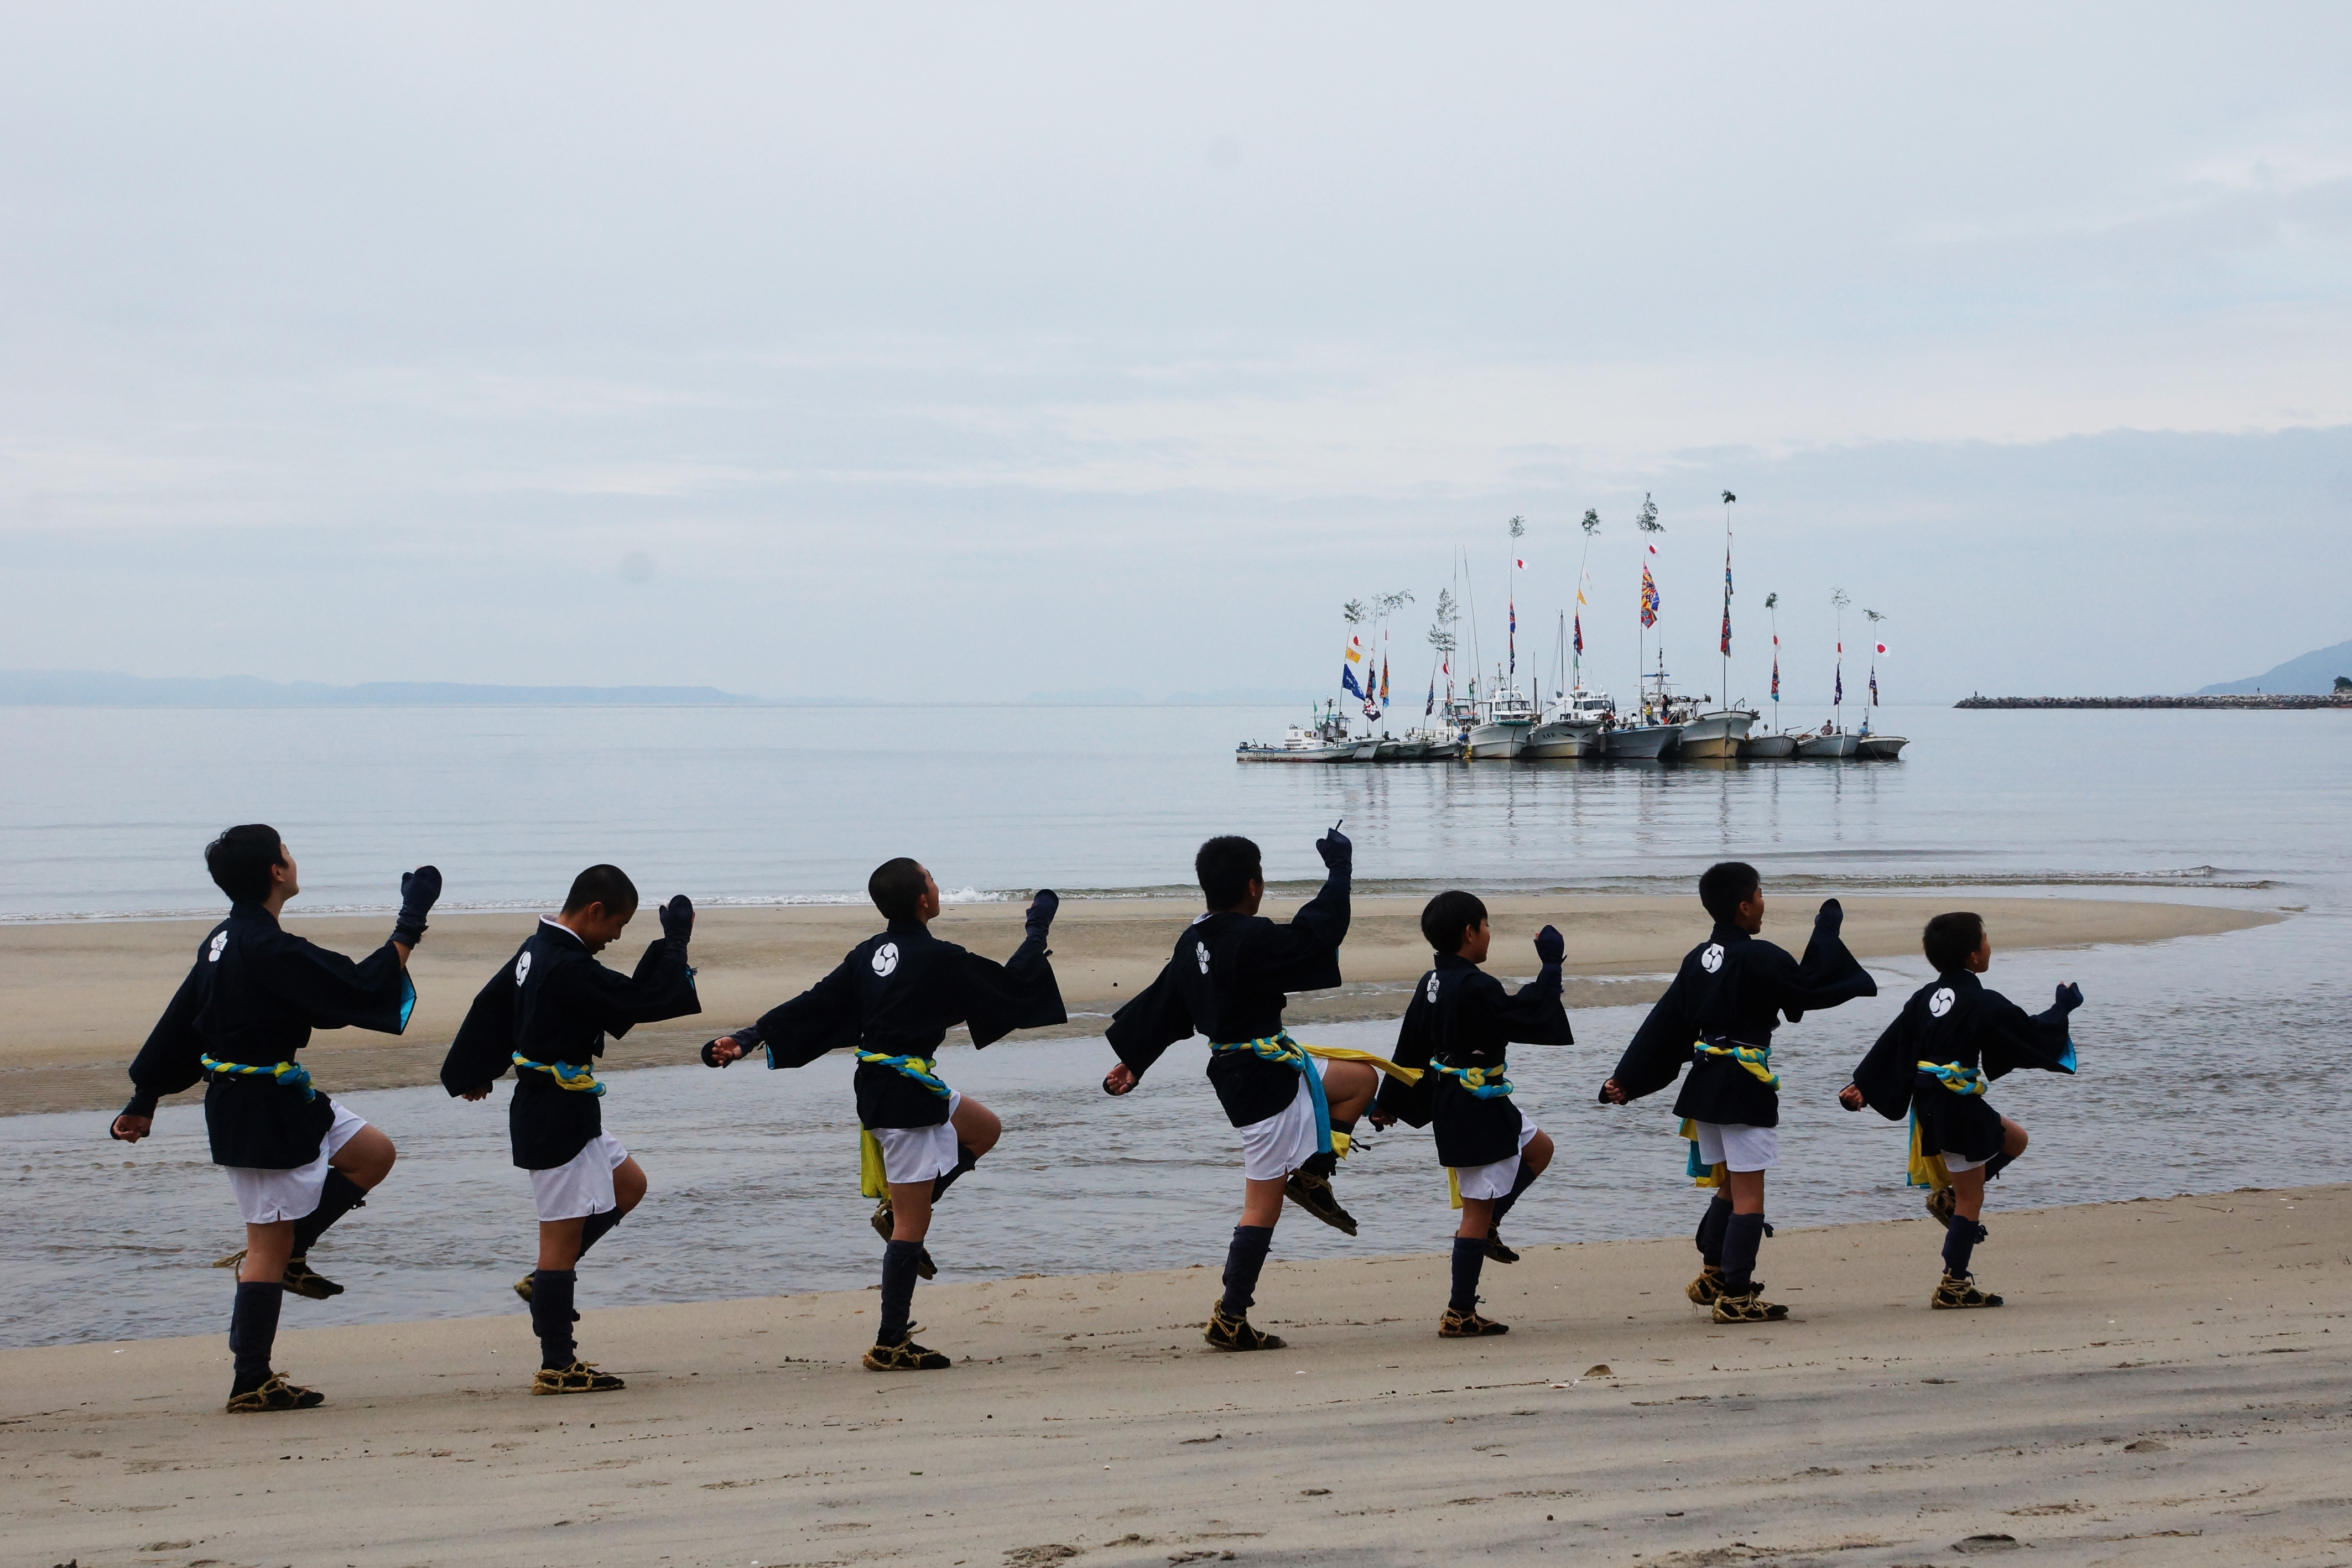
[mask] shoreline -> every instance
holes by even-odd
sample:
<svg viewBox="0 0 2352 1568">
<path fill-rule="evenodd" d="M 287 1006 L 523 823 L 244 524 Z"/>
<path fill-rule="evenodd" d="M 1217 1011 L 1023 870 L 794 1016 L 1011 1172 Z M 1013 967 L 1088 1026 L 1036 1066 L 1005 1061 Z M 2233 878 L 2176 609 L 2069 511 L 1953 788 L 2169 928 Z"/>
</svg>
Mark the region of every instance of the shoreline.
<svg viewBox="0 0 2352 1568">
<path fill-rule="evenodd" d="M 0 1044 L 0 1115 L 114 1109 L 127 1097 L 127 1065 L 176 987 L 214 918 L 0 925 L 0 1012 L 11 1024 Z M 688 1026 L 643 1029 L 608 1046 L 604 1071 L 688 1061 L 703 1040 L 750 1020 L 817 980 L 879 924 L 871 907 L 828 904 L 703 910 L 693 949 L 704 1011 Z M 1862 960 L 1916 957 L 1918 927 L 1934 910 L 1964 905 L 1983 913 L 2001 950 L 2082 947 L 2221 934 L 2283 921 L 2284 914 L 2205 904 L 2098 898 L 1862 894 L 1844 897 L 1846 942 Z M 1688 894 L 1506 894 L 1487 900 L 1496 933 L 1495 974 L 1532 974 L 1528 941 L 1548 921 L 1567 937 L 1569 1008 L 1648 1003 L 1706 926 Z M 531 929 L 538 916 L 528 911 L 441 915 L 411 963 L 420 999 L 406 1036 L 326 1030 L 316 1037 L 303 1058 L 331 1092 L 408 1087 L 436 1082 L 441 1059 L 473 996 Z M 1114 1009 L 1154 977 L 1192 907 L 1169 898 L 1070 899 L 1054 927 L 1054 961 L 1071 1021 L 1013 1039 L 1099 1035 Z M 1423 896 L 1359 897 L 1342 961 L 1349 985 L 1294 998 L 1287 1017 L 1299 1025 L 1401 1016 L 1405 992 L 1429 964 L 1416 925 Z M 989 956 L 1009 955 L 1021 940 L 1022 905 L 1008 902 L 948 904 L 933 927 L 943 937 Z M 383 915 L 305 916 L 297 904 L 286 927 L 341 952 L 362 953 L 383 940 Z M 1769 886 L 1765 936 L 1801 949 L 1819 900 L 1810 894 L 1772 897 Z M 656 933 L 646 915 L 607 956 L 625 967 Z M 1286 919 L 1301 900 L 1269 897 L 1266 914 Z"/>
<path fill-rule="evenodd" d="M 927 1341 L 958 1358 L 949 1373 L 883 1375 L 859 1369 L 870 1291 L 586 1312 L 583 1352 L 631 1380 L 624 1393 L 554 1401 L 525 1393 L 534 1347 L 524 1314 L 373 1327 L 313 1328 L 333 1307 L 289 1301 L 278 1364 L 330 1396 L 319 1411 L 247 1421 L 218 1413 L 228 1368 L 221 1336 L 0 1351 L 12 1466 L 0 1507 L 27 1561 L 65 1563 L 646 1563 L 1152 1564 L 1224 1553 L 1260 1563 L 1422 1563 L 1463 1555 L 1465 1526 L 1495 1557 L 1707 1564 L 1818 1559 L 1865 1568 L 1953 1560 L 1953 1542 L 2002 1533 L 2048 1563 L 2340 1562 L 2349 1526 L 2339 1467 L 2352 1405 L 2352 1186 L 1993 1212 L 1979 1273 L 2011 1303 L 1996 1312 L 1930 1313 L 1937 1231 L 1920 1217 L 1781 1232 L 1763 1256 L 1787 1322 L 1717 1327 L 1681 1299 L 1692 1255 L 1686 1238 L 1530 1248 L 1517 1267 L 1488 1266 L 1481 1289 L 1511 1335 L 1470 1343 L 1434 1338 L 1446 1261 L 1441 1253 L 1270 1264 L 1255 1317 L 1291 1340 L 1285 1351 L 1220 1356 L 1199 1343 L 1213 1270 L 1041 1278 L 921 1287 Z"/>
</svg>

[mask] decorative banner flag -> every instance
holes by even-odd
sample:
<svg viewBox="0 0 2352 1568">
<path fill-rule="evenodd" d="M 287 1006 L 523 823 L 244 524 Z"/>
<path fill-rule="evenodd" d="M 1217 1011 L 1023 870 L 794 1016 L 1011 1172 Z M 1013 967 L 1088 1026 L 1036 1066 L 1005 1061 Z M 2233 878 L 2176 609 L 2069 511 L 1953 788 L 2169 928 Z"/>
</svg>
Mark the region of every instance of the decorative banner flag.
<svg viewBox="0 0 2352 1568">
<path fill-rule="evenodd" d="M 1516 674 L 1516 612 L 1514 597 L 1509 605 L 1509 633 L 1508 645 L 1510 675 L 1515 681 Z"/>
<path fill-rule="evenodd" d="M 1772 660 L 1770 697 L 1776 704 L 1780 701 L 1780 678 L 1777 657 L 1777 638 L 1775 638 L 1776 650 Z"/>
<path fill-rule="evenodd" d="M 1872 706 L 1879 706 L 1878 689 L 1874 664 L 1871 670 L 1869 680 L 1870 700 Z"/>
<path fill-rule="evenodd" d="M 1341 682 L 1343 688 L 1360 698 L 1364 698 L 1366 695 L 1357 681 L 1353 670 L 1343 664 Z"/>
<path fill-rule="evenodd" d="M 1842 679 L 1842 663 L 1837 668 L 1833 698 L 1833 705 L 1842 705 L 1843 693 Z"/>
<path fill-rule="evenodd" d="M 1350 664 L 1360 662 L 1361 656 L 1360 646 L 1360 639 L 1351 637 L 1348 645 L 1344 651 L 1347 662 Z"/>
<path fill-rule="evenodd" d="M 1433 671 L 1424 708 L 1424 717 L 1433 715 L 1436 677 Z"/>
<path fill-rule="evenodd" d="M 1385 705 L 1390 699 L 1390 681 L 1388 663 L 1384 655 L 1381 661 L 1381 664 L 1379 695 L 1379 700 Z"/>
<path fill-rule="evenodd" d="M 1660 596 L 1646 562 L 1643 567 L 1641 594 L 1641 623 L 1645 628 L 1655 626 L 1660 604 Z"/>
<path fill-rule="evenodd" d="M 1585 650 L 1581 635 L 1580 612 L 1573 617 L 1573 650 L 1579 655 Z M 1581 602 L 1581 597 L 1580 593 L 1578 601 Z"/>
<path fill-rule="evenodd" d="M 1518 559 L 1515 558 L 1515 568 L 1520 570 L 1525 570 L 1525 562 L 1523 559 Z"/>
<path fill-rule="evenodd" d="M 1727 656 L 1731 650 L 1731 626 L 1727 601 L 1721 622 L 1720 641 L 1720 653 Z"/>
</svg>

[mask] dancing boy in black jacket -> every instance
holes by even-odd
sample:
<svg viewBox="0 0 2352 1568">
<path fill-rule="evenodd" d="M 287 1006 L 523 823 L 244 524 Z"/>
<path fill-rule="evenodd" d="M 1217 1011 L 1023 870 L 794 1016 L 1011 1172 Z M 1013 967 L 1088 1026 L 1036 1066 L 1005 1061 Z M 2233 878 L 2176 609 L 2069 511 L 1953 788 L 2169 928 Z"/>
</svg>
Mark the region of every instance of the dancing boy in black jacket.
<svg viewBox="0 0 2352 1568">
<path fill-rule="evenodd" d="M 1245 1319 L 1286 1197 L 1350 1236 L 1358 1228 L 1331 1190 L 1336 1161 L 1377 1087 L 1377 1071 L 1361 1061 L 1332 1061 L 1323 1067 L 1284 1030 L 1281 1015 L 1289 991 L 1329 988 L 1342 984 L 1336 955 L 1349 923 L 1352 845 L 1336 827 L 1315 844 L 1329 873 L 1322 890 L 1284 926 L 1257 915 L 1265 890 L 1259 848 L 1245 837 L 1223 836 L 1206 841 L 1196 854 L 1196 873 L 1209 908 L 1180 936 L 1170 962 L 1150 986 L 1117 1011 L 1107 1035 L 1119 1060 L 1103 1080 L 1107 1093 L 1125 1095 L 1171 1044 L 1198 1030 L 1210 1040 L 1209 1078 L 1244 1146 L 1245 1186 L 1244 1210 L 1230 1244 L 1222 1297 L 1213 1307 L 1203 1335 L 1213 1348 L 1234 1351 L 1280 1348 L 1283 1340 L 1252 1327 Z"/>
<path fill-rule="evenodd" d="M 2077 1070 L 2068 1017 L 2084 1000 L 2079 986 L 2059 985 L 2052 1009 L 2033 1016 L 1978 980 L 1989 967 L 1993 951 L 1981 917 L 1974 913 L 1956 912 L 1934 916 L 1923 931 L 1924 953 L 1937 970 L 1937 978 L 1915 993 L 1860 1064 L 1839 1100 L 1851 1112 L 1868 1104 L 1890 1120 L 1912 1116 L 1911 1179 L 1931 1186 L 1927 1207 L 1947 1227 L 1943 1276 L 1931 1296 L 1930 1307 L 1940 1310 L 2000 1307 L 2003 1298 L 1977 1290 L 1969 1271 L 1973 1248 L 1989 1235 L 1980 1219 L 1986 1182 L 2023 1153 L 2029 1141 L 2024 1128 L 1995 1112 L 1984 1098 L 1987 1083 L 2021 1066 L 2070 1074 Z"/>
<path fill-rule="evenodd" d="M 1059 899 L 1050 889 L 1037 892 L 1025 915 L 1024 943 L 1003 966 L 929 934 L 941 905 L 936 881 L 920 862 L 903 857 L 885 862 L 869 878 L 868 892 L 888 927 L 851 950 L 838 967 L 805 992 L 702 1050 L 705 1064 L 722 1068 L 764 1045 L 771 1068 L 802 1067 L 835 1049 L 855 1048 L 858 1062 L 854 1083 L 860 1123 L 864 1191 L 881 1199 L 873 1221 L 886 1240 L 876 1344 L 862 1358 L 871 1371 L 936 1370 L 950 1366 L 950 1357 L 915 1343 L 911 1306 L 917 1278 L 936 1274 L 924 1244 L 933 1203 L 1001 1137 L 1002 1123 L 988 1108 L 951 1089 L 936 1072 L 936 1055 L 949 1028 L 964 1023 L 977 1050 L 1019 1029 L 1050 1027 L 1066 1019 L 1045 946 Z"/>
<path fill-rule="evenodd" d="M 1509 1264 L 1518 1257 L 1499 1239 L 1500 1221 L 1551 1161 L 1553 1142 L 1517 1105 L 1506 1069 L 1508 1042 L 1562 1045 L 1574 1043 L 1560 996 L 1564 938 L 1549 924 L 1534 938 L 1540 968 L 1538 977 L 1513 994 L 1479 967 L 1488 956 L 1492 934 L 1483 901 L 1464 891 L 1448 891 L 1431 900 L 1421 915 L 1422 931 L 1433 950 L 1434 967 L 1423 977 L 1401 1025 L 1395 1060 L 1401 1067 L 1424 1070 L 1417 1084 L 1391 1077 L 1382 1084 L 1370 1115 L 1375 1127 L 1401 1119 L 1417 1127 L 1433 1123 L 1436 1159 L 1447 1171 L 1462 1217 L 1453 1245 L 1451 1297 L 1438 1326 L 1441 1338 L 1483 1337 L 1508 1333 L 1507 1327 L 1476 1312 L 1478 1281 L 1486 1258 Z"/>
<path fill-rule="evenodd" d="M 1603 1103 L 1624 1104 L 1673 1083 L 1685 1063 L 1692 1069 L 1674 1106 L 1693 1143 L 1691 1175 L 1716 1193 L 1696 1233 L 1704 1268 L 1686 1291 L 1693 1302 L 1710 1306 L 1716 1322 L 1755 1322 L 1784 1318 L 1788 1308 L 1764 1301 L 1752 1271 L 1765 1234 L 1764 1173 L 1777 1165 L 1778 1076 L 1770 1065 L 1773 1032 L 1780 1022 L 1876 993 L 1875 984 L 1839 939 L 1843 908 L 1834 898 L 1822 902 L 1802 960 L 1759 938 L 1765 906 L 1759 874 L 1745 862 L 1722 862 L 1702 874 L 1698 894 L 1715 924 L 1707 940 L 1690 952 L 1599 1093 Z"/>
<path fill-rule="evenodd" d="M 357 963 L 283 931 L 278 915 L 299 890 L 296 862 L 272 827 L 249 824 L 228 829 L 205 848 L 206 869 L 233 903 L 228 916 L 207 934 L 191 970 L 130 1068 L 135 1092 L 110 1129 L 116 1139 L 134 1143 L 150 1134 L 158 1100 L 205 1081 L 205 1116 L 213 1162 L 226 1167 L 247 1228 L 229 1336 L 235 1364 L 229 1413 L 262 1413 L 314 1407 L 325 1396 L 291 1384 L 268 1365 L 285 1290 L 322 1300 L 343 1291 L 309 1268 L 310 1245 L 385 1177 L 396 1157 L 392 1140 L 315 1088 L 296 1058 L 314 1030 L 353 1026 L 395 1035 L 403 1030 L 416 1000 L 404 967 L 441 888 L 440 873 L 429 864 L 401 875 L 402 904 L 391 938 Z"/>
<path fill-rule="evenodd" d="M 633 1026 L 700 1012 L 688 956 L 694 909 L 682 894 L 658 910 L 664 936 L 649 945 L 632 976 L 607 969 L 593 956 L 620 936 L 638 909 L 638 890 L 618 867 L 599 863 L 578 874 L 558 915 L 546 918 L 478 995 L 444 1062 L 441 1078 L 449 1094 L 478 1102 L 511 1064 L 519 1081 L 509 1108 L 513 1164 L 530 1172 L 539 1223 L 537 1269 L 514 1287 L 529 1305 L 543 1357 L 530 1393 L 558 1395 L 618 1390 L 625 1382 L 578 1358 L 574 1329 L 577 1268 L 580 1258 L 638 1204 L 646 1190 L 646 1175 L 623 1145 L 603 1130 L 600 1103 L 607 1086 L 593 1075 L 608 1037 L 624 1037 Z"/>
</svg>

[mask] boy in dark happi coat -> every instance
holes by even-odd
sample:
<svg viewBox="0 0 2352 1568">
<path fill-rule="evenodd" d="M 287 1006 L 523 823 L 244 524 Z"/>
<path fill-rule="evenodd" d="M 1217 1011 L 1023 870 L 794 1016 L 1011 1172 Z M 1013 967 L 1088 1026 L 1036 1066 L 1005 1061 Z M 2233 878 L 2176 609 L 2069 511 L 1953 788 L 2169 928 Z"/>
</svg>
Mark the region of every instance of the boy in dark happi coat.
<svg viewBox="0 0 2352 1568">
<path fill-rule="evenodd" d="M 1507 1325 L 1485 1319 L 1476 1312 L 1478 1282 L 1486 1259 L 1515 1263 L 1517 1255 L 1500 1241 L 1499 1222 L 1551 1161 L 1553 1143 L 1517 1105 L 1507 1072 L 1507 1043 L 1571 1045 L 1572 1036 L 1561 999 L 1562 936 L 1549 924 L 1535 937 L 1539 976 L 1513 994 L 1479 967 L 1488 956 L 1492 934 L 1483 901 L 1465 892 L 1448 891 L 1429 901 L 1420 920 L 1433 952 L 1434 967 L 1423 977 L 1401 1025 L 1395 1060 L 1400 1067 L 1424 1070 L 1418 1084 L 1392 1077 L 1383 1083 L 1370 1117 L 1375 1126 L 1433 1124 L 1437 1162 L 1447 1168 L 1462 1216 L 1453 1246 L 1451 1298 L 1438 1327 L 1442 1338 L 1482 1337 L 1507 1333 Z"/>
<path fill-rule="evenodd" d="M 480 1101 L 510 1065 L 518 1079 L 509 1114 L 513 1164 L 530 1172 L 539 1224 L 537 1268 L 514 1287 L 529 1305 L 543 1357 L 530 1393 L 558 1395 L 618 1390 L 625 1382 L 580 1359 L 575 1340 L 577 1270 L 580 1258 L 638 1204 L 646 1190 L 646 1174 L 621 1143 L 604 1130 L 600 1104 L 606 1086 L 593 1075 L 608 1037 L 620 1038 L 635 1025 L 696 1014 L 700 1010 L 688 956 L 694 909 L 680 894 L 657 912 L 664 936 L 649 945 L 632 975 L 599 964 L 594 956 L 619 938 L 638 909 L 638 890 L 618 867 L 600 863 L 578 874 L 558 915 L 546 918 L 478 993 L 445 1060 L 441 1080 L 450 1095 Z"/>
<path fill-rule="evenodd" d="M 268 1365 L 285 1290 L 321 1300 L 343 1291 L 309 1268 L 310 1245 L 383 1179 L 396 1158 L 392 1140 L 315 1088 L 296 1058 L 314 1030 L 352 1026 L 398 1035 L 416 999 L 405 966 L 441 887 L 440 873 L 429 865 L 402 874 L 402 906 L 390 939 L 357 962 L 283 931 L 278 915 L 299 890 L 296 862 L 273 828 L 250 823 L 226 831 L 205 852 L 208 872 L 233 902 L 228 916 L 206 936 L 191 970 L 130 1068 L 135 1093 L 110 1126 L 112 1137 L 133 1144 L 150 1134 L 158 1100 L 205 1081 L 205 1111 L 213 1162 L 226 1168 L 247 1229 L 229 1333 L 235 1366 L 228 1412 L 257 1413 L 310 1408 L 325 1396 L 291 1384 Z"/>
<path fill-rule="evenodd" d="M 1876 985 L 1840 940 L 1843 909 L 1834 898 L 1822 902 L 1802 960 L 1759 938 L 1765 906 L 1759 874 L 1742 862 L 1712 866 L 1700 879 L 1700 899 L 1715 923 L 1708 939 L 1691 951 L 1599 1093 L 1603 1103 L 1622 1104 L 1672 1084 L 1685 1063 L 1692 1065 L 1675 1106 L 1694 1143 L 1692 1174 L 1716 1192 L 1696 1234 L 1704 1266 L 1686 1291 L 1694 1302 L 1710 1306 L 1717 1322 L 1764 1322 L 1787 1316 L 1787 1307 L 1764 1301 L 1752 1273 L 1764 1234 L 1764 1173 L 1777 1165 L 1778 1077 L 1770 1066 L 1773 1033 L 1780 1022 L 1876 993 Z"/>
<path fill-rule="evenodd" d="M 1352 845 L 1336 827 L 1315 844 L 1328 871 L 1324 887 L 1284 925 L 1258 915 L 1265 890 L 1260 851 L 1248 839 L 1226 835 L 1207 841 L 1196 854 L 1196 873 L 1209 909 L 1184 931 L 1168 965 L 1149 988 L 1118 1009 L 1107 1035 L 1119 1060 L 1103 1080 L 1107 1093 L 1126 1095 L 1170 1045 L 1198 1031 L 1210 1040 L 1208 1076 L 1244 1145 L 1245 1190 L 1243 1212 L 1229 1246 L 1223 1294 L 1212 1310 L 1203 1335 L 1213 1348 L 1238 1351 L 1279 1348 L 1284 1342 L 1248 1324 L 1246 1316 L 1286 1197 L 1349 1235 L 1358 1228 L 1331 1190 L 1337 1158 L 1377 1087 L 1376 1071 L 1358 1060 L 1320 1061 L 1289 1038 L 1281 1021 L 1287 992 L 1340 986 L 1337 951 L 1349 928 Z"/>
<path fill-rule="evenodd" d="M 1049 1027 L 1067 1019 L 1045 946 L 1059 898 L 1049 889 L 1036 893 L 1024 918 L 1024 941 L 1002 966 L 929 933 L 942 906 L 936 882 L 921 863 L 904 856 L 886 862 L 869 877 L 868 893 L 889 926 L 853 949 L 837 968 L 805 992 L 702 1050 L 705 1064 L 722 1068 L 764 1045 L 771 1068 L 801 1067 L 836 1049 L 855 1049 L 859 1062 L 853 1080 L 863 1135 L 865 1191 L 882 1199 L 872 1219 L 886 1240 L 877 1341 L 862 1361 L 872 1371 L 948 1368 L 950 1357 L 915 1343 L 911 1307 L 917 1279 L 937 1273 L 925 1246 L 933 1203 L 1001 1137 L 1002 1123 L 987 1107 L 952 1089 L 936 1072 L 936 1055 L 948 1029 L 962 1023 L 980 1050 L 1016 1030 Z"/>
<path fill-rule="evenodd" d="M 2025 1151 L 2026 1130 L 1995 1112 L 1984 1098 L 1987 1083 L 2021 1067 L 2073 1074 L 2076 1064 L 2067 1020 L 2084 998 L 2077 985 L 2059 985 L 2052 1009 L 2033 1016 L 1978 980 L 1990 964 L 1992 946 L 1979 915 L 1958 912 L 1937 915 L 1926 925 L 1922 945 L 1938 977 L 1915 993 L 1856 1069 L 1839 1100 L 1851 1112 L 1868 1104 L 1890 1121 L 1913 1116 L 1911 1180 L 1932 1187 L 1927 1207 L 1947 1227 L 1943 1275 L 1930 1299 L 1934 1309 L 1999 1307 L 2003 1298 L 1977 1290 L 1969 1270 L 1974 1247 L 1989 1235 L 1980 1221 L 1986 1182 Z"/>
</svg>

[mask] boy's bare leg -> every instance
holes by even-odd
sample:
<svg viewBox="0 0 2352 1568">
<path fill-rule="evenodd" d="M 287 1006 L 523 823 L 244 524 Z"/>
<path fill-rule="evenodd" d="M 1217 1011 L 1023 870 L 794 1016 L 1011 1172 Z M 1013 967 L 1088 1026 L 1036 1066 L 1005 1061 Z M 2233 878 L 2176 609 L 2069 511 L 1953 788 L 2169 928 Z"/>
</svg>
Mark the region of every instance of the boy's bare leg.
<svg viewBox="0 0 2352 1568">
<path fill-rule="evenodd" d="M 363 1191 L 372 1190 L 387 1176 L 396 1159 L 396 1149 L 392 1140 L 379 1129 L 371 1125 L 359 1129 L 329 1160 L 330 1170 L 338 1171 Z"/>
<path fill-rule="evenodd" d="M 1727 1171 L 1726 1176 L 1735 1215 L 1761 1215 L 1764 1211 L 1765 1178 L 1767 1173 L 1763 1171 Z"/>
<path fill-rule="evenodd" d="M 575 1268 L 581 1253 L 581 1243 L 585 1216 L 563 1219 L 539 1221 L 539 1249 L 537 1268 L 541 1270 L 570 1270 Z"/>
<path fill-rule="evenodd" d="M 889 1184 L 893 1227 L 890 1239 L 894 1242 L 921 1243 L 926 1238 L 932 1209 L 933 1178 L 915 1182 Z"/>
<path fill-rule="evenodd" d="M 1493 1211 L 1495 1203 L 1491 1199 L 1465 1197 L 1462 1201 L 1461 1219 L 1455 1233 L 1456 1239 L 1477 1239 L 1483 1241 L 1494 1228 Z"/>
<path fill-rule="evenodd" d="M 1286 1181 L 1287 1197 L 1315 1217 L 1349 1235 L 1357 1233 L 1356 1222 L 1333 1194 L 1332 1182 L 1337 1166 L 1338 1134 L 1346 1134 L 1351 1140 L 1358 1120 L 1371 1104 L 1378 1084 L 1378 1072 L 1366 1063 L 1336 1061 L 1325 1063 L 1320 1077 L 1331 1129 L 1334 1134 L 1334 1152 L 1316 1154 Z"/>
<path fill-rule="evenodd" d="M 282 1281 L 291 1251 L 295 1227 L 293 1219 L 247 1225 L 247 1249 L 236 1277 L 240 1283 L 276 1283 Z"/>
<path fill-rule="evenodd" d="M 1379 1071 L 1364 1062 L 1335 1061 L 1324 1063 L 1323 1081 L 1327 1103 L 1333 1121 L 1352 1124 L 1370 1107 L 1379 1086 Z"/>
<path fill-rule="evenodd" d="M 961 1100 L 950 1119 L 960 1147 L 969 1151 L 974 1159 L 988 1154 L 1001 1139 L 1003 1129 L 1001 1119 L 986 1106 L 967 1095 Z"/>
<path fill-rule="evenodd" d="M 1247 1178 L 1245 1182 L 1245 1197 L 1240 1224 L 1244 1227 L 1263 1228 L 1269 1230 L 1276 1227 L 1283 1209 L 1286 1178 Z"/>
</svg>

